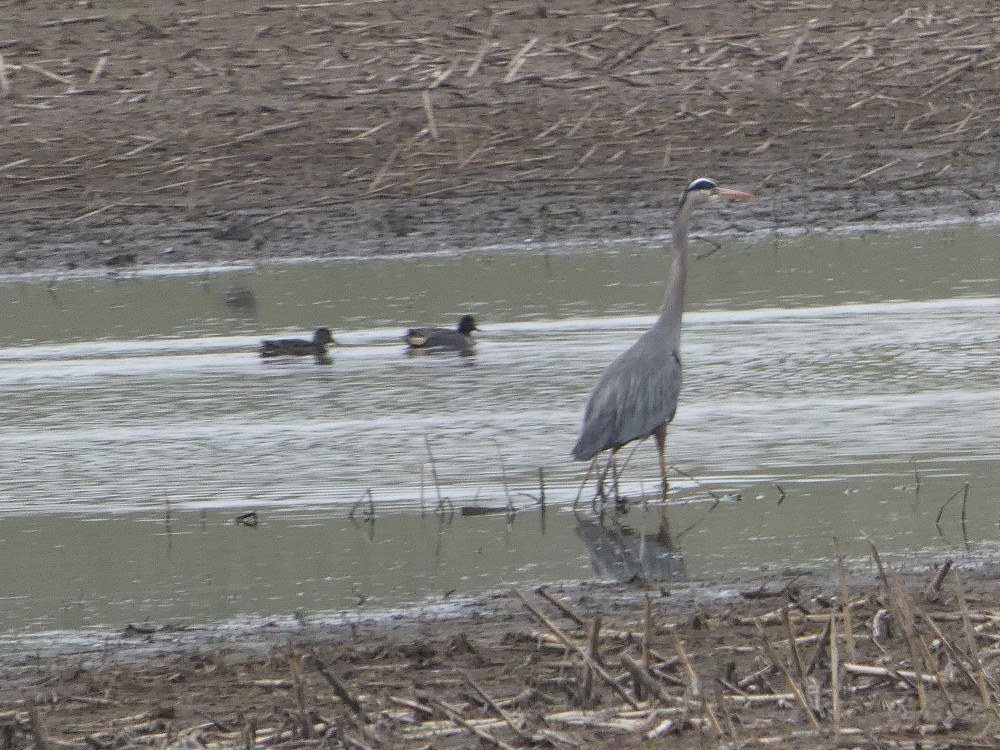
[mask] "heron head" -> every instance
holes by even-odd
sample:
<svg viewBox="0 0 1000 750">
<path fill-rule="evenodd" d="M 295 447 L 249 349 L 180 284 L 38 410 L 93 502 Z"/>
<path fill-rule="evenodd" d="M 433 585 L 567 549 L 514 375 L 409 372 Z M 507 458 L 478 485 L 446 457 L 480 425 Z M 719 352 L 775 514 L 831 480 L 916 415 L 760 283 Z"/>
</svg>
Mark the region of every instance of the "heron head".
<svg viewBox="0 0 1000 750">
<path fill-rule="evenodd" d="M 736 189 L 728 188 L 719 186 L 716 182 L 708 178 L 697 178 L 687 188 L 685 192 L 685 197 L 719 198 L 734 199 L 747 199 L 753 197 L 751 193 Z"/>
</svg>

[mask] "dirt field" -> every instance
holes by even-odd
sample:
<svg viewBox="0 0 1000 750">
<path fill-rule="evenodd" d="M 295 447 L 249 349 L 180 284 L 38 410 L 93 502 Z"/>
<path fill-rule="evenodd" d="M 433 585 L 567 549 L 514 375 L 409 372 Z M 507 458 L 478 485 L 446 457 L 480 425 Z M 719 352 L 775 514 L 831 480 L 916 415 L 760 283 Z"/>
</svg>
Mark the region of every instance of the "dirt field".
<svg viewBox="0 0 1000 750">
<path fill-rule="evenodd" d="M 847 0 L 834 3 L 694 0 L 623 3 L 584 0 L 501 2 L 481 5 L 424 0 L 352 0 L 308 3 L 61 1 L 0 1 L 0 110 L 4 119 L 0 179 L 8 203 L 0 233 L 0 272 L 380 253 L 595 237 L 650 236 L 666 233 L 676 193 L 694 177 L 704 175 L 755 190 L 759 200 L 699 219 L 704 230 L 742 232 L 974 217 L 1000 209 L 997 174 L 997 8 L 987 0 L 918 4 Z"/>
<path fill-rule="evenodd" d="M 472 3 L 365 0 L 292 4 L 206 0 L 164 3 L 0 1 L 0 181 L 7 201 L 0 233 L 0 273 L 384 253 L 666 233 L 675 195 L 691 178 L 704 175 L 756 191 L 760 198 L 699 219 L 708 232 L 748 232 L 977 217 L 1000 210 L 996 82 L 1000 12 L 993 3 L 779 2 L 772 0 L 609 3 L 591 0 Z M 778 580 L 713 589 L 580 586 L 557 593 L 565 611 L 531 591 L 525 596 L 550 622 L 508 593 L 466 606 L 446 622 L 427 615 L 352 624 L 262 627 L 251 632 L 133 631 L 97 645 L 7 653 L 0 661 L 0 748 L 241 747 L 421 748 L 483 747 L 998 747 L 1000 593 L 993 574 L 968 575 L 964 597 L 952 572 L 933 586 L 933 572 L 907 578 L 909 596 L 893 581 L 852 583 L 844 597 L 837 581 Z"/>
</svg>

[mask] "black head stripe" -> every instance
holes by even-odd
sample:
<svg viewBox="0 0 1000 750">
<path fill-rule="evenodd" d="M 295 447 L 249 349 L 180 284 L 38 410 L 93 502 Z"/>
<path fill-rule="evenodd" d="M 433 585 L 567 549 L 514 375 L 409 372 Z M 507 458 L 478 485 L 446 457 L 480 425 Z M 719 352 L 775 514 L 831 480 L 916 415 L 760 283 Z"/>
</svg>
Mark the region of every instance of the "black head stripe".
<svg viewBox="0 0 1000 750">
<path fill-rule="evenodd" d="M 716 183 L 710 179 L 706 178 L 698 178 L 691 183 L 687 189 L 687 192 L 705 190 L 712 190 L 717 187 Z"/>
</svg>

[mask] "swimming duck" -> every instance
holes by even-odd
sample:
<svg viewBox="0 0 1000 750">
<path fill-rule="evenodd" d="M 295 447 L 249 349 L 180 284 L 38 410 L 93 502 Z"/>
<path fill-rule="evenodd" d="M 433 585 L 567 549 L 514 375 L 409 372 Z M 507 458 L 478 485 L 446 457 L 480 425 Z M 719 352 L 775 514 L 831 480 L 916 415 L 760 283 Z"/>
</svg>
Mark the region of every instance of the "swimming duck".
<svg viewBox="0 0 1000 750">
<path fill-rule="evenodd" d="M 474 331 L 479 330 L 472 315 L 467 314 L 462 316 L 456 329 L 425 327 L 409 329 L 404 339 L 408 345 L 410 351 L 447 350 L 469 352 L 474 346 L 475 342 L 470 335 Z"/>
<path fill-rule="evenodd" d="M 256 295 L 250 287 L 243 285 L 232 285 L 225 293 L 223 299 L 225 305 L 230 308 L 249 311 L 255 309 L 257 304 L 257 300 Z"/>
<path fill-rule="evenodd" d="M 313 356 L 324 359 L 327 355 L 327 345 L 336 344 L 329 328 L 322 327 L 315 330 L 312 340 L 300 339 L 285 339 L 263 340 L 259 350 L 260 358 L 270 358 L 282 356 Z"/>
</svg>

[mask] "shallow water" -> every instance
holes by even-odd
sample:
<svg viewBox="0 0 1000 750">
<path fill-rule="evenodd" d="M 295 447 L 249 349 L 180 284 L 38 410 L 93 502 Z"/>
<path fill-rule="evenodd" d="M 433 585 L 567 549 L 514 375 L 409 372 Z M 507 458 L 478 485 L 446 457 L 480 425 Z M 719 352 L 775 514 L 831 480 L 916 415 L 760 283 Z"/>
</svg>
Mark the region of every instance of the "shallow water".
<svg viewBox="0 0 1000 750">
<path fill-rule="evenodd" d="M 685 386 L 669 442 L 669 462 L 677 468 L 670 515 L 674 546 L 664 548 L 660 507 L 638 501 L 627 515 L 595 521 L 585 466 L 569 459 L 583 404 L 601 369 L 649 324 L 660 297 L 663 252 L 653 243 L 520 250 L 516 252 L 302 265 L 234 272 L 100 279 L 57 276 L 1 283 L 0 430 L 0 631 L 150 622 L 207 622 L 249 614 L 281 616 L 389 607 L 427 597 L 556 579 L 645 575 L 711 580 L 763 569 L 830 569 L 834 536 L 852 559 L 864 558 L 871 538 L 889 560 L 992 554 L 1000 535 L 991 501 L 1000 471 L 999 270 L 991 229 L 958 228 L 892 235 L 725 242 L 694 263 L 684 333 Z M 482 327 L 476 357 L 407 357 L 398 338 L 411 323 L 453 323 L 462 312 L 475 312 Z M 253 352 L 261 336 L 305 335 L 317 325 L 330 325 L 340 343 L 330 364 L 259 361 Z M 641 445 L 622 474 L 622 491 L 634 499 L 656 487 L 653 447 Z M 236 284 L 254 290 L 255 306 L 228 307 L 224 296 Z M 259 526 L 239 526 L 233 518 L 257 510 Z M 462 514 L 462 508 L 507 510 L 492 516 Z"/>
</svg>

